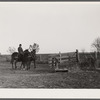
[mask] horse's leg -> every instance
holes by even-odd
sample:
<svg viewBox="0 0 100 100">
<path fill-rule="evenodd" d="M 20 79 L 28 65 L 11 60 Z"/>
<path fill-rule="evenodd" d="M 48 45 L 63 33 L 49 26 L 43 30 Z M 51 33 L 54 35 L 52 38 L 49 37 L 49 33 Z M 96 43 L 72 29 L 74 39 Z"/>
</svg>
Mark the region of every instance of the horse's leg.
<svg viewBox="0 0 100 100">
<path fill-rule="evenodd" d="M 33 63 L 34 61 L 34 68 L 36 68 L 36 61 L 34 59 Z"/>
<path fill-rule="evenodd" d="M 30 69 L 29 68 L 29 62 L 26 62 L 26 70 Z"/>
<path fill-rule="evenodd" d="M 24 64 L 24 69 L 27 70 L 28 68 L 28 63 L 26 61 Z"/>
<path fill-rule="evenodd" d="M 13 60 L 12 65 L 13 69 L 15 69 L 15 60 Z M 13 64 L 14 64 L 14 65 L 13 66 Z"/>
<path fill-rule="evenodd" d="M 12 64 L 12 69 L 14 69 L 13 66 L 13 62 L 11 62 Z"/>
<path fill-rule="evenodd" d="M 11 61 L 12 67 L 13 70 L 13 61 Z"/>
<path fill-rule="evenodd" d="M 12 65 L 12 70 L 13 68 L 13 62 L 14 62 L 12 58 L 11 57 L 11 62 L 10 62 Z"/>
<path fill-rule="evenodd" d="M 17 69 L 17 61 L 15 61 L 15 69 Z"/>
<path fill-rule="evenodd" d="M 23 63 L 21 61 L 21 64 L 20 69 L 22 69 L 22 67 Z"/>
<path fill-rule="evenodd" d="M 31 69 L 30 68 L 31 61 L 27 62 L 27 70 Z"/>
<path fill-rule="evenodd" d="M 31 60 L 29 63 L 29 70 L 31 65 Z"/>
<path fill-rule="evenodd" d="M 23 62 L 23 69 L 25 69 L 25 62 Z"/>
<path fill-rule="evenodd" d="M 28 62 L 30 61 L 26 62 L 26 68 L 27 66 L 26 70 L 29 70 L 29 66 L 30 62 Z"/>
<path fill-rule="evenodd" d="M 29 68 L 29 62 L 27 62 L 27 71 Z"/>
<path fill-rule="evenodd" d="M 29 70 L 29 68 L 30 62 L 28 58 L 27 65 L 27 70 Z"/>
</svg>

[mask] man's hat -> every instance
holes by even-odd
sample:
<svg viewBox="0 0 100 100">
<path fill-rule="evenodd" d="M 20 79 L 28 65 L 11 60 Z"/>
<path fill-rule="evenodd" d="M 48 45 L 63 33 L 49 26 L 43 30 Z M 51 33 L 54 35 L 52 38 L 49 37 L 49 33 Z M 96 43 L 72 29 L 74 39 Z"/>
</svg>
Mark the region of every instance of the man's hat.
<svg viewBox="0 0 100 100">
<path fill-rule="evenodd" d="M 22 46 L 22 44 L 19 44 L 19 46 Z"/>
</svg>

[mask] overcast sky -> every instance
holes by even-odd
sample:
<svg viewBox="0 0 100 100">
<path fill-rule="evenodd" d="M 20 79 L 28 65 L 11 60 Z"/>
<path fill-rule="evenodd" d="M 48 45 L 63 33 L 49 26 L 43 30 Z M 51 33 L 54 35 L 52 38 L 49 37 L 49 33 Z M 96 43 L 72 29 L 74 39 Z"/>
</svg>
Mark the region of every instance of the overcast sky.
<svg viewBox="0 0 100 100">
<path fill-rule="evenodd" d="M 28 49 L 29 45 L 34 43 L 34 42 L 39 44 L 40 48 L 39 54 L 40 53 L 49 53 L 64 52 L 75 51 L 77 48 L 80 52 L 83 49 L 87 50 L 85 51 L 90 51 L 91 49 L 91 44 L 94 40 L 96 38 L 100 36 L 100 2 L 93 3 L 93 2 L 66 2 L 7 2 L 0 2 L 0 51 L 2 54 L 6 54 L 7 52 L 8 47 L 15 47 L 17 51 L 17 49 L 19 44 L 21 43 L 23 48 L 24 49 Z"/>
</svg>

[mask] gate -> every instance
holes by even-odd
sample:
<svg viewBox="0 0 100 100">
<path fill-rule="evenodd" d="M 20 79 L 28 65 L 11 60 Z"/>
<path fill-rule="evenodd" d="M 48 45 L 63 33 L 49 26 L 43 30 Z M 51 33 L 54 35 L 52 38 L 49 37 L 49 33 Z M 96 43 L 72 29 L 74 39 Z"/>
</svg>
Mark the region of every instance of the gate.
<svg viewBox="0 0 100 100">
<path fill-rule="evenodd" d="M 60 71 L 64 70 L 63 71 L 67 70 L 66 67 L 68 64 L 76 64 L 74 63 L 79 62 L 79 57 L 78 50 L 76 50 L 76 52 L 65 53 L 67 54 L 66 56 L 63 52 L 62 55 L 59 51 L 59 54 L 49 55 L 49 57 L 48 62 L 50 67 L 53 68 L 54 68 L 55 71 L 62 70 Z"/>
</svg>

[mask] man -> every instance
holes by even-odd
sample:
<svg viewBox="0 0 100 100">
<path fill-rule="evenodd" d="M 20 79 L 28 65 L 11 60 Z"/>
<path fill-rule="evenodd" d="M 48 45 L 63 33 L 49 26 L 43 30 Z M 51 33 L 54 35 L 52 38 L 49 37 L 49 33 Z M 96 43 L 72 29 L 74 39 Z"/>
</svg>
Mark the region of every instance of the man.
<svg viewBox="0 0 100 100">
<path fill-rule="evenodd" d="M 22 45 L 20 43 L 18 49 L 19 56 L 20 60 L 23 56 L 23 52 Z"/>
</svg>

